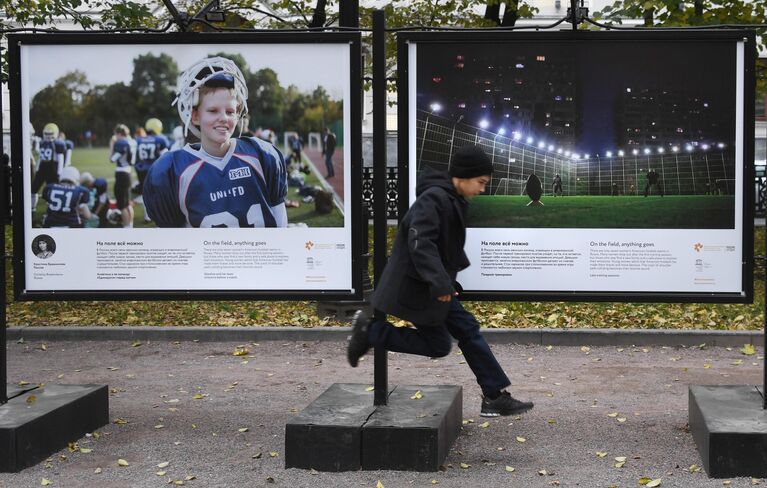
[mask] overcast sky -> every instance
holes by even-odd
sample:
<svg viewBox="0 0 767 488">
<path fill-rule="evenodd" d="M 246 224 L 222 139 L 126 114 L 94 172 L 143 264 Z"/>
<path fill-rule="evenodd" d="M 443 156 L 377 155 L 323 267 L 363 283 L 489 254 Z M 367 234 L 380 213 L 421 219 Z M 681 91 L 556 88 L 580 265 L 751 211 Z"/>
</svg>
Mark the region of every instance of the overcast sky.
<svg viewBox="0 0 767 488">
<path fill-rule="evenodd" d="M 348 83 L 348 44 L 170 44 L 166 45 L 30 45 L 22 49 L 22 74 L 27 80 L 30 98 L 63 75 L 74 70 L 85 72 L 91 85 L 121 83 L 130 84 L 133 70 L 133 60 L 139 55 L 150 53 L 156 56 L 164 53 L 174 58 L 181 72 L 202 58 L 217 52 L 239 53 L 247 60 L 249 70 L 253 72 L 266 67 L 273 69 L 278 75 L 278 80 L 284 87 L 295 85 L 303 92 L 313 91 L 317 86 L 323 86 L 332 98 L 341 99 L 343 95 L 343 83 Z"/>
</svg>

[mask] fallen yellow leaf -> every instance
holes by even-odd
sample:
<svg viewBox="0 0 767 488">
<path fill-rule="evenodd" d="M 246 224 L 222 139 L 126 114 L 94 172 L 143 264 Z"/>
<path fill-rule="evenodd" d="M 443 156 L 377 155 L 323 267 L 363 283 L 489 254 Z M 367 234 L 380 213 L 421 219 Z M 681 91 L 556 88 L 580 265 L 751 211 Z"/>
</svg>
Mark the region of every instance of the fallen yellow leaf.
<svg viewBox="0 0 767 488">
<path fill-rule="evenodd" d="M 754 355 L 756 351 L 755 352 L 755 348 L 753 344 L 745 344 L 740 350 L 741 353 L 745 355 Z"/>
<path fill-rule="evenodd" d="M 37 398 L 35 395 L 29 395 L 26 399 L 26 403 L 28 404 L 32 404 L 36 402 Z"/>
<path fill-rule="evenodd" d="M 51 481 L 45 478 L 42 478 L 41 483 L 42 486 L 48 486 L 52 484 Z"/>
<path fill-rule="evenodd" d="M 463 469 L 468 469 L 472 466 L 470 464 L 462 463 L 460 463 L 460 468 Z"/>
<path fill-rule="evenodd" d="M 165 461 L 167 462 L 162 462 L 156 465 L 159 468 L 165 468 L 169 466 L 170 462 L 169 462 Z"/>
<path fill-rule="evenodd" d="M 368 392 L 374 391 L 374 386 L 369 386 L 364 390 Z"/>
<path fill-rule="evenodd" d="M 423 395 L 421 391 L 419 390 L 417 390 L 411 398 L 412 399 L 417 400 L 423 398 Z"/>
<path fill-rule="evenodd" d="M 526 442 L 527 439 L 524 437 L 520 436 L 516 436 L 516 440 L 517 442 L 522 443 Z"/>
<path fill-rule="evenodd" d="M 490 424 L 489 425 L 489 421 L 487 421 L 480 424 L 479 423 L 479 427 L 484 428 L 488 428 Z"/>
<path fill-rule="evenodd" d="M 648 482 L 645 486 L 648 488 L 654 488 L 660 486 L 662 482 L 662 479 L 658 478 L 659 479 L 654 479 Z"/>
<path fill-rule="evenodd" d="M 598 451 L 597 450 L 596 455 L 601 458 L 602 458 L 606 457 L 607 453 L 608 452 Z"/>
<path fill-rule="evenodd" d="M 79 451 L 86 454 L 91 453 L 93 450 L 89 448 L 80 448 Z"/>
<path fill-rule="evenodd" d="M 376 488 L 385 488 L 381 481 L 379 480 L 378 479 L 376 486 Z"/>
<path fill-rule="evenodd" d="M 510 472 L 514 472 L 515 470 L 515 468 L 510 466 L 506 466 L 505 469 L 505 471 Z"/>
<path fill-rule="evenodd" d="M 243 428 L 238 429 L 238 432 L 243 433 L 248 432 L 249 430 L 249 428 L 245 427 Z"/>
<path fill-rule="evenodd" d="M 126 460 L 122 459 L 118 459 L 117 464 L 119 465 L 117 466 L 125 467 L 129 466 L 129 464 Z"/>
</svg>

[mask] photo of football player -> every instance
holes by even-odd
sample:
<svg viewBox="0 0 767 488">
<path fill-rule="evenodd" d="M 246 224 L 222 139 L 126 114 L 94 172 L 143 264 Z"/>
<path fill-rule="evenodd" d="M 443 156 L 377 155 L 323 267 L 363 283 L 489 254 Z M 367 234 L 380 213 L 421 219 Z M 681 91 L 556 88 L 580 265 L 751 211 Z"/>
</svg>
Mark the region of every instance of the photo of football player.
<svg viewBox="0 0 767 488">
<path fill-rule="evenodd" d="M 111 227 L 109 220 L 107 218 L 107 212 L 109 208 L 109 203 L 108 184 L 106 179 L 102 177 L 98 177 L 94 178 L 92 174 L 88 172 L 82 172 L 79 183 L 89 191 L 89 199 L 88 206 L 92 216 L 97 218 L 94 223 L 100 228 Z"/>
<path fill-rule="evenodd" d="M 241 71 L 231 60 L 221 57 L 210 57 L 198 61 L 181 73 L 177 83 L 178 91 L 175 103 L 185 130 L 199 137 L 200 143 L 188 144 L 181 149 L 164 153 L 151 167 L 144 183 L 143 198 L 145 207 L 154 222 L 161 227 L 287 227 L 285 200 L 287 192 L 287 176 L 284 155 L 272 144 L 254 137 L 233 137 L 240 120 L 247 111 L 248 88 Z"/>
<path fill-rule="evenodd" d="M 143 186 L 148 172 L 153 163 L 165 152 L 169 149 L 169 143 L 163 134 L 163 126 L 161 121 L 156 118 L 149 118 L 144 125 L 145 133 L 135 139 L 136 149 L 136 162 L 135 167 L 138 178 L 137 184 L 132 188 L 132 192 L 137 196 L 134 200 L 135 203 L 143 204 Z M 150 219 L 148 213 L 145 211 L 144 221 L 149 223 Z"/>
<path fill-rule="evenodd" d="M 89 191 L 80 185 L 80 172 L 75 166 L 66 166 L 61 173 L 61 181 L 46 185 L 43 191 L 43 198 L 47 203 L 46 212 L 43 218 L 42 227 L 47 228 L 57 227 L 68 228 L 80 228 L 84 226 L 84 221 L 90 219 L 91 214 L 88 207 Z"/>
<path fill-rule="evenodd" d="M 39 144 L 39 159 L 36 167 L 31 189 L 32 197 L 32 210 L 34 211 L 38 202 L 38 193 L 44 184 L 54 183 L 59 181 L 59 176 L 65 164 L 66 151 L 66 146 L 64 142 L 58 138 L 59 134 L 59 127 L 54 123 L 47 123 L 43 129 L 43 137 Z"/>
<path fill-rule="evenodd" d="M 65 148 L 64 166 L 68 166 L 71 164 L 71 160 L 74 147 L 74 142 L 71 140 L 66 138 L 65 132 L 60 131 L 58 135 L 58 139 L 64 142 Z"/>
<path fill-rule="evenodd" d="M 111 152 L 110 161 L 116 165 L 115 170 L 115 175 L 114 192 L 117 203 L 117 208 L 121 211 L 122 221 L 122 226 L 128 228 L 133 228 L 133 212 L 132 203 L 130 200 L 131 178 L 131 169 L 134 162 L 133 142 L 129 139 L 129 130 L 127 126 L 123 124 L 118 124 L 114 130 L 114 141 L 112 145 Z"/>
</svg>

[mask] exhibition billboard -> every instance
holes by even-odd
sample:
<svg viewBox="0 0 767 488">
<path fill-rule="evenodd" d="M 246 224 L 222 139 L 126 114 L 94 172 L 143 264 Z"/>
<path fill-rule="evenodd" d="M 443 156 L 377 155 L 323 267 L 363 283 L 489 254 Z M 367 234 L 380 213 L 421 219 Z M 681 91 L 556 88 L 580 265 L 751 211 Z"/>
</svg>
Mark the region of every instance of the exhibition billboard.
<svg viewBox="0 0 767 488">
<path fill-rule="evenodd" d="M 752 31 L 720 30 L 715 31 L 543 32 L 424 32 L 399 34 L 399 108 L 400 160 L 410 203 L 415 198 L 418 175 L 427 167 L 448 171 L 455 149 L 468 144 L 479 145 L 493 161 L 494 173 L 484 193 L 472 199 L 466 218 L 466 251 L 472 265 L 458 275 L 466 299 L 520 299 L 653 301 L 751 301 L 753 293 L 753 122 L 755 38 Z"/>
<path fill-rule="evenodd" d="M 359 220 L 361 175 L 360 38 L 358 33 L 77 34 L 9 35 L 11 70 L 16 296 L 21 299 L 230 297 L 332 299 L 361 297 L 360 230 L 355 223 Z"/>
</svg>

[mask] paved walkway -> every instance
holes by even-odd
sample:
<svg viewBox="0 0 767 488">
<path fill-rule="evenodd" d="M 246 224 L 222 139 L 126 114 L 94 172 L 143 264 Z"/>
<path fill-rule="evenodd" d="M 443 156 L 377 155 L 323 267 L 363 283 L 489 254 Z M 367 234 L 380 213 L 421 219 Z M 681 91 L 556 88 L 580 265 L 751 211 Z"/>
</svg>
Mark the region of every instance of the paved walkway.
<svg viewBox="0 0 767 488">
<path fill-rule="evenodd" d="M 442 471 L 434 473 L 384 472 L 317 473 L 296 469 L 284 469 L 284 431 L 286 422 L 335 382 L 372 382 L 372 358 L 367 357 L 356 370 L 345 364 L 343 341 L 194 342 L 190 340 L 134 341 L 44 341 L 26 338 L 24 343 L 8 341 L 9 382 L 109 384 L 111 418 L 114 422 L 101 429 L 98 437 L 82 438 L 77 445 L 92 452 L 62 450 L 40 464 L 16 474 L 0 474 L 0 487 L 39 487 L 44 477 L 55 487 L 156 487 L 179 481 L 190 487 L 278 486 L 289 487 L 375 487 L 378 481 L 387 488 L 416 486 L 469 487 L 638 487 L 641 477 L 662 478 L 662 488 L 722 488 L 723 480 L 710 480 L 703 471 L 693 439 L 687 429 L 687 385 L 724 384 L 761 384 L 764 349 L 759 345 L 754 356 L 745 356 L 738 347 L 564 346 L 493 344 L 493 349 L 512 378 L 514 395 L 535 401 L 536 409 L 520 418 L 479 418 L 479 390 L 461 356 L 454 351 L 445 358 L 433 359 L 397 354 L 389 355 L 389 385 L 456 384 L 464 386 L 464 429 L 450 452 Z M 767 481 L 736 478 L 727 487 L 767 486 Z M 246 356 L 233 355 L 238 344 L 248 347 Z M 624 466 L 616 468 L 616 457 L 626 457 Z M 130 465 L 118 467 L 118 458 Z"/>
</svg>

